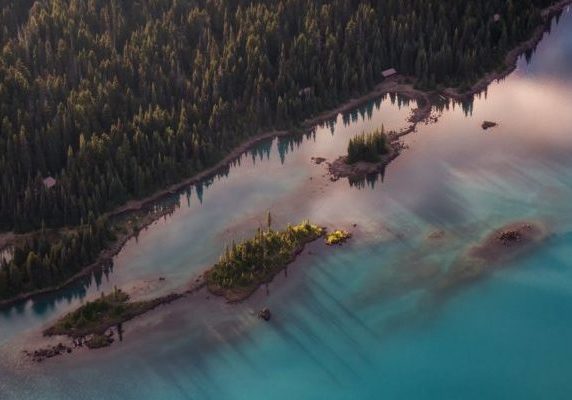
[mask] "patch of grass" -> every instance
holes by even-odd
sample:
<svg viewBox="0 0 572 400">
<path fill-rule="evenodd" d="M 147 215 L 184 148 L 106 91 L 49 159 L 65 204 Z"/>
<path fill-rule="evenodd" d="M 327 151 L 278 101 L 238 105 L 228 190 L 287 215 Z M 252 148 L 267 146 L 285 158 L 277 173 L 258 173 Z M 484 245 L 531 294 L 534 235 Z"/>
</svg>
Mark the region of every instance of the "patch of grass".
<svg viewBox="0 0 572 400">
<path fill-rule="evenodd" d="M 103 293 L 99 299 L 87 303 L 58 320 L 55 324 L 43 333 L 48 336 L 57 335 L 65 335 L 73 337 L 78 337 L 90 335 L 94 335 L 94 346 L 97 347 L 102 338 L 96 338 L 97 335 L 102 335 L 110 328 L 151 310 L 161 304 L 167 303 L 175 300 L 182 296 L 177 294 L 173 294 L 147 301 L 133 302 L 129 302 L 129 295 L 122 291 L 116 288 L 113 292 L 107 295 Z"/>
</svg>

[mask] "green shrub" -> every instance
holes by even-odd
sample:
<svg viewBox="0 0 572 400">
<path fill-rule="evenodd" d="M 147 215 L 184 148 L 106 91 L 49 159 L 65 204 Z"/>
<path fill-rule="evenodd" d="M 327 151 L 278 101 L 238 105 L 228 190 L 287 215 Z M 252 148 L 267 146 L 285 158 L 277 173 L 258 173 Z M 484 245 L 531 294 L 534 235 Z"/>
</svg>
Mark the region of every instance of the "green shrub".
<svg viewBox="0 0 572 400">
<path fill-rule="evenodd" d="M 274 270 L 287 264 L 295 251 L 306 243 L 316 239 L 323 234 L 323 228 L 313 225 L 309 221 L 305 221 L 300 224 L 293 226 L 288 226 L 285 230 L 275 231 L 268 227 L 267 231 L 259 228 L 254 238 L 245 241 L 227 248 L 224 254 L 208 274 L 208 282 L 222 288 L 227 289 L 238 287 L 246 287 L 264 278 Z"/>
</svg>

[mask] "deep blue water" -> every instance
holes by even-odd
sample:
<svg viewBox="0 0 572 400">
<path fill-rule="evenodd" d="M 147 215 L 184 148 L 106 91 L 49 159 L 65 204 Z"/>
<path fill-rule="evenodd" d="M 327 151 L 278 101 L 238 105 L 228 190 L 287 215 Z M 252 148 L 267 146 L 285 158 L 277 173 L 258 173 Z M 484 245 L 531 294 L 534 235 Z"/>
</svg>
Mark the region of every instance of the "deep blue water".
<svg viewBox="0 0 572 400">
<path fill-rule="evenodd" d="M 298 140 L 280 139 L 261 145 L 223 176 L 181 198 L 178 211 L 132 240 L 116 258 L 113 271 L 96 283 L 0 313 L 0 399 L 376 399 L 570 399 L 572 393 L 572 256 L 572 23 L 572 14 L 566 13 L 538 48 L 529 65 L 522 59 L 516 72 L 502 82 L 494 84 L 468 108 L 452 104 L 441 112 L 437 123 L 425 125 L 405 139 L 410 148 L 389 167 L 382 181 L 360 187 L 350 186 L 347 181 L 329 182 L 324 167 L 312 164 L 311 156 L 322 156 L 332 160 L 343 153 L 350 136 L 382 126 L 393 130 L 404 126 L 412 106 L 387 98 L 316 130 L 313 136 Z M 90 297 L 117 284 L 139 297 L 150 297 L 186 286 L 212 262 L 231 239 L 250 235 L 263 220 L 270 209 L 277 226 L 307 218 L 332 228 L 345 227 L 354 231 L 355 237 L 343 248 L 329 249 L 317 242 L 269 287 L 269 296 L 263 289 L 245 303 L 231 306 L 202 292 L 126 324 L 124 341 L 105 350 L 79 353 L 35 365 L 23 360 L 20 351 L 38 338 L 41 328 Z M 546 225 L 550 235 L 536 248 L 499 266 L 471 284 L 451 283 L 455 290 L 441 292 L 438 285 L 450 270 L 467 262 L 467 253 L 494 229 L 521 219 Z M 267 304 L 274 312 L 271 323 L 260 322 L 253 313 Z M 500 126 L 485 133 L 480 126 L 483 120 L 498 121 Z M 444 231 L 443 239 L 427 238 L 434 231 Z"/>
</svg>

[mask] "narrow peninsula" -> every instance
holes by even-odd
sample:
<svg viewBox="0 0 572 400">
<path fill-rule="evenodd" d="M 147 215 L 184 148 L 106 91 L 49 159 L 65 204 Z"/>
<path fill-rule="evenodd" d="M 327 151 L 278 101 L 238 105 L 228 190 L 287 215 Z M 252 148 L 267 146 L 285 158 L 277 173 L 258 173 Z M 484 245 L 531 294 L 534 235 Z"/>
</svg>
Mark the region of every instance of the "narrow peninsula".
<svg viewBox="0 0 572 400">
<path fill-rule="evenodd" d="M 230 302 L 238 302 L 250 296 L 260 285 L 271 281 L 276 274 L 294 260 L 307 244 L 325 235 L 326 229 L 311 223 L 307 220 L 293 226 L 289 225 L 284 230 L 276 231 L 271 228 L 272 218 L 268 212 L 266 229 L 258 228 L 256 236 L 241 243 L 228 247 L 217 263 L 199 278 L 193 288 L 181 293 L 175 293 L 145 301 L 131 301 L 129 294 L 117 288 L 107 295 L 102 293 L 100 298 L 90 301 L 64 316 L 43 332 L 46 337 L 66 336 L 72 339 L 73 347 L 62 344 L 25 353 L 32 359 L 37 362 L 67 353 L 71 353 L 75 347 L 85 347 L 91 349 L 96 349 L 109 346 L 115 341 L 115 333 L 121 335 L 123 323 L 148 312 L 161 305 L 170 303 L 206 286 L 211 293 L 223 297 Z M 259 317 L 267 321 L 271 318 L 269 310 L 262 310 Z M 335 231 L 337 238 L 342 231 Z"/>
<path fill-rule="evenodd" d="M 115 288 L 112 293 L 105 295 L 103 292 L 100 298 L 89 302 L 61 318 L 51 327 L 44 331 L 44 336 L 67 336 L 73 339 L 75 344 L 84 345 L 91 349 L 106 347 L 113 343 L 113 333 L 107 331 L 114 327 L 119 327 L 123 323 L 147 312 L 161 305 L 172 302 L 180 298 L 182 294 L 172 294 L 146 301 L 130 302 L 130 296 L 122 290 Z"/>
</svg>

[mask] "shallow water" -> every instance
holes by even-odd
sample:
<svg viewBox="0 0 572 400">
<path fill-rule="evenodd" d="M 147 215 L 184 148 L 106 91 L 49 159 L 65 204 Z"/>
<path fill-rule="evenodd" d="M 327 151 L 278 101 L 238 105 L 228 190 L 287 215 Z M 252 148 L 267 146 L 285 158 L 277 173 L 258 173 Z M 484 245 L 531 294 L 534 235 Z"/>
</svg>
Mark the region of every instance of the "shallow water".
<svg viewBox="0 0 572 400">
<path fill-rule="evenodd" d="M 314 135 L 296 140 L 278 139 L 261 145 L 224 175 L 180 198 L 180 207 L 169 217 L 151 226 L 116 257 L 113 271 L 86 286 L 0 313 L 0 399 L 75 399 L 80 398 L 133 399 L 379 398 L 400 399 L 568 399 L 572 393 L 572 345 L 572 324 L 567 317 L 572 309 L 572 156 L 572 15 L 566 13 L 533 55 L 530 65 L 522 59 L 516 72 L 465 107 L 452 104 L 441 111 L 438 123 L 418 127 L 418 131 L 404 139 L 410 148 L 389 166 L 382 180 L 356 187 L 343 180 L 331 183 L 325 176 L 325 165 L 315 166 L 309 158 L 318 155 L 333 160 L 344 152 L 349 137 L 384 125 L 388 129 L 402 128 L 413 106 L 387 99 L 317 129 Z M 242 305 L 232 306 L 201 293 L 126 324 L 124 341 L 105 350 L 78 354 L 35 365 L 23 361 L 19 351 L 28 337 L 35 338 L 39 329 L 81 302 L 118 284 L 141 298 L 185 287 L 213 261 L 232 238 L 248 236 L 265 218 L 266 210 L 271 210 L 276 227 L 307 217 L 330 228 L 345 227 L 355 231 L 355 238 L 344 247 L 329 249 L 317 242 L 269 287 L 269 296 L 263 289 Z M 438 290 L 447 271 L 467 262 L 466 253 L 495 228 L 524 219 L 547 225 L 551 235 L 538 247 L 471 282 L 452 282 L 453 290 Z M 269 324 L 258 321 L 253 312 L 266 305 L 274 311 Z M 483 120 L 498 121 L 499 127 L 485 132 L 479 127 Z M 435 231 L 444 231 L 442 239 L 427 239 Z"/>
</svg>

